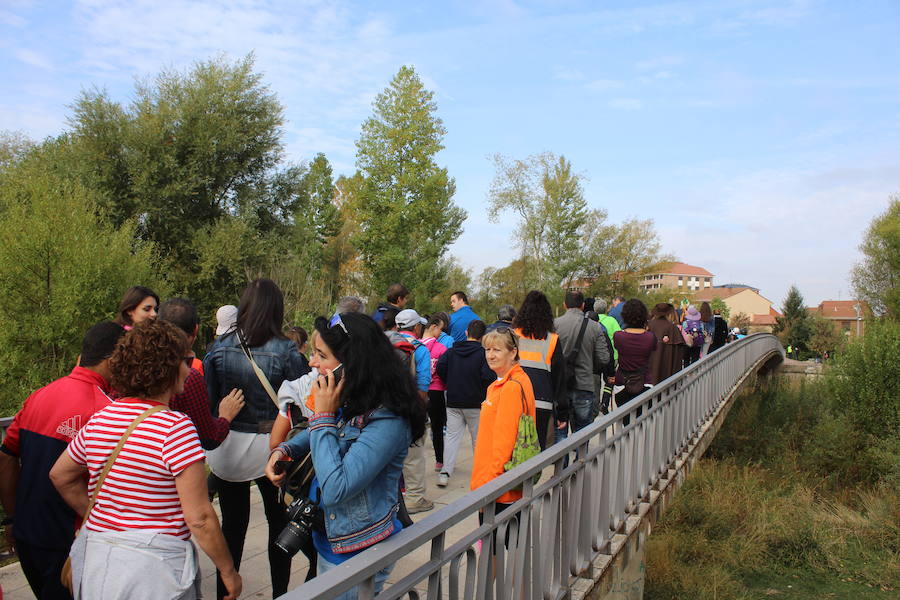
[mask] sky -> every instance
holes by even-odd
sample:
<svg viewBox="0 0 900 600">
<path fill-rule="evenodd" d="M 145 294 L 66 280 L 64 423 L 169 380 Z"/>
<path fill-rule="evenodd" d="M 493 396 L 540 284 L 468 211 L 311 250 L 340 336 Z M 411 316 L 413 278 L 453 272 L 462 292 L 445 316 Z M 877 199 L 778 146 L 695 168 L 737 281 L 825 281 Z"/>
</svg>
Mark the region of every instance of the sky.
<svg viewBox="0 0 900 600">
<path fill-rule="evenodd" d="M 465 232 L 450 250 L 475 276 L 487 266 L 502 267 L 516 257 L 511 216 L 493 224 L 487 218 L 487 193 L 494 175 L 493 154 L 517 158 L 547 151 L 565 156 L 584 177 L 588 205 L 607 210 L 612 223 L 632 217 L 653 218 L 665 252 L 714 272 L 716 284 L 739 282 L 757 287 L 779 307 L 790 285 L 796 284 L 810 306 L 826 299 L 852 299 L 849 271 L 860 258 L 858 246 L 869 223 L 900 190 L 900 6 L 897 0 L 851 2 L 748 0 L 681 2 L 519 1 L 321 2 L 314 0 L 75 0 L 70 2 L 2 0 L 0 10 L 0 130 L 18 131 L 36 140 L 65 131 L 69 106 L 82 89 L 101 88 L 123 104 L 133 99 L 134 84 L 167 69 L 187 70 L 193 63 L 221 55 L 236 60 L 253 51 L 257 69 L 285 107 L 284 141 L 288 160 L 300 162 L 324 151 L 338 174 L 354 172 L 356 139 L 376 97 L 402 65 L 412 65 L 433 92 L 447 133 L 438 161 L 457 182 L 456 203 L 468 211 Z"/>
</svg>

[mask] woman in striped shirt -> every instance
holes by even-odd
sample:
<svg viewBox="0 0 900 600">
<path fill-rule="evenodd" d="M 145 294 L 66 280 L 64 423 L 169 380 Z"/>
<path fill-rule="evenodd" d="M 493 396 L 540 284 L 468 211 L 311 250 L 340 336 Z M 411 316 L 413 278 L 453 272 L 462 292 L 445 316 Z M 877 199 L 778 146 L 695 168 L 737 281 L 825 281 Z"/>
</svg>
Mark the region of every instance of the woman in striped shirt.
<svg viewBox="0 0 900 600">
<path fill-rule="evenodd" d="M 84 515 L 101 473 L 118 442 L 135 419 L 153 406 L 163 408 L 145 418 L 129 435 L 104 480 L 71 555 L 75 598 L 108 599 L 174 598 L 187 600 L 199 597 L 199 572 L 196 548 L 190 541 L 192 536 L 221 572 L 232 599 L 241 592 L 241 579 L 234 567 L 215 513 L 207 495 L 204 456 L 195 427 L 186 414 L 166 409 L 171 398 L 182 391 L 185 379 L 190 372 L 187 341 L 183 333 L 170 323 L 150 320 L 133 328 L 120 341 L 110 359 L 113 386 L 124 396 L 95 414 L 53 466 L 50 477 L 63 498 L 80 515 Z"/>
</svg>

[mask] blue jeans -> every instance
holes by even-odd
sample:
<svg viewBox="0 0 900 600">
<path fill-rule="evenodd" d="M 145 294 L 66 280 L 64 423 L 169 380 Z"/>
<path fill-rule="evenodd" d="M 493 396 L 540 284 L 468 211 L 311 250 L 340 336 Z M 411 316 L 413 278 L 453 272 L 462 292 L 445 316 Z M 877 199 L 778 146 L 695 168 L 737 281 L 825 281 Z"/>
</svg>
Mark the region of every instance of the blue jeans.
<svg viewBox="0 0 900 600">
<path fill-rule="evenodd" d="M 595 395 L 593 391 L 576 390 L 568 390 L 568 397 L 570 409 L 571 427 L 573 433 L 587 426 L 593 421 L 592 414 L 592 405 L 595 400 Z"/>
<path fill-rule="evenodd" d="M 374 594 L 377 595 L 382 591 L 384 584 L 394 567 L 395 563 L 387 566 L 375 574 L 374 581 Z M 318 556 L 317 575 L 321 575 L 328 571 L 337 567 L 338 565 L 328 562 L 320 553 Z M 348 591 L 333 597 L 334 600 L 356 600 L 358 597 L 358 588 L 354 587 Z"/>
</svg>

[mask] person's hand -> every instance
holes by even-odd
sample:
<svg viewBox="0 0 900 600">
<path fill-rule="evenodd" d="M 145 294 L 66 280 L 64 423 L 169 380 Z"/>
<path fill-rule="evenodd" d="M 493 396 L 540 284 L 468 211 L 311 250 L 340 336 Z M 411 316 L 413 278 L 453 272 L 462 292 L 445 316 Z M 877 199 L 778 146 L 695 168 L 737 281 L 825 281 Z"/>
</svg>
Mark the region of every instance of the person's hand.
<svg viewBox="0 0 900 600">
<path fill-rule="evenodd" d="M 559 429 L 561 430 L 566 428 L 568 422 L 566 421 L 557 421 L 557 429 Z"/>
<path fill-rule="evenodd" d="M 222 399 L 219 405 L 219 416 L 226 419 L 230 422 L 235 418 L 245 405 L 243 398 L 243 393 L 241 389 L 234 389 Z"/>
<path fill-rule="evenodd" d="M 230 572 L 220 572 L 221 578 L 228 592 L 228 593 L 224 598 L 224 600 L 236 600 L 239 596 L 242 590 L 242 579 L 239 573 L 232 568 Z"/>
<path fill-rule="evenodd" d="M 332 413 L 336 413 L 340 405 L 340 394 L 343 388 L 344 382 L 343 378 L 335 386 L 333 373 L 329 371 L 325 374 L 320 374 L 315 383 L 315 409 L 316 413 L 321 413 L 325 412 Z"/>
<path fill-rule="evenodd" d="M 280 460 L 282 460 L 286 457 L 283 451 L 279 449 L 275 449 L 270 455 L 265 468 L 265 474 L 270 481 L 276 486 L 280 486 L 285 476 L 285 472 L 277 473 L 275 467 L 275 463 Z"/>
<path fill-rule="evenodd" d="M 664 335 L 662 339 L 663 343 L 668 343 L 670 339 L 668 335 Z"/>
<path fill-rule="evenodd" d="M 615 376 L 609 376 L 611 377 L 607 377 L 607 383 L 611 385 L 615 384 Z"/>
</svg>

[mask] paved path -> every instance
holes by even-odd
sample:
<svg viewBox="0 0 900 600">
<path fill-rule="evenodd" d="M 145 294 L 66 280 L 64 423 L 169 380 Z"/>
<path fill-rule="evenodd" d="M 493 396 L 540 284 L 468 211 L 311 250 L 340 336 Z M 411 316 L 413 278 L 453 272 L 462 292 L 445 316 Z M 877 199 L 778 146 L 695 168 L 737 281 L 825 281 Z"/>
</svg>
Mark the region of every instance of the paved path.
<svg viewBox="0 0 900 600">
<path fill-rule="evenodd" d="M 241 598 L 250 599 L 271 599 L 271 589 L 266 548 L 267 528 L 262 506 L 262 501 L 255 487 L 251 488 L 251 516 L 241 570 L 244 588 Z M 433 472 L 434 456 L 429 439 L 426 457 L 429 466 L 427 496 L 435 502 L 435 511 L 456 500 L 469 491 L 471 468 L 472 447 L 469 437 L 465 434 L 461 444 L 455 472 L 446 488 L 436 487 L 437 473 Z M 32 600 L 34 597 L 17 563 L 0 568 L 0 580 L 5 600 Z M 430 548 L 426 546 L 415 549 L 407 555 L 407 559 L 399 562 L 388 582 L 397 581 L 416 566 L 428 560 Z M 215 598 L 215 570 L 210 560 L 201 552 L 201 572 L 203 576 L 203 592 L 205 599 Z M 290 590 L 303 584 L 308 567 L 307 559 L 300 553 L 293 560 Z M 478 526 L 474 515 L 470 522 L 463 522 L 448 531 L 448 543 L 451 543 Z M 430 515 L 431 511 L 411 516 L 415 520 Z"/>
</svg>

